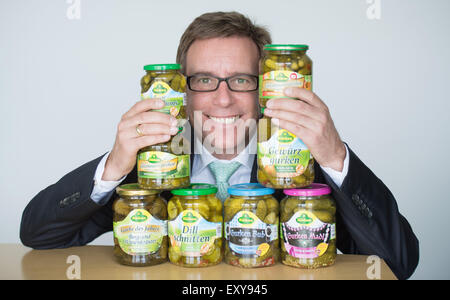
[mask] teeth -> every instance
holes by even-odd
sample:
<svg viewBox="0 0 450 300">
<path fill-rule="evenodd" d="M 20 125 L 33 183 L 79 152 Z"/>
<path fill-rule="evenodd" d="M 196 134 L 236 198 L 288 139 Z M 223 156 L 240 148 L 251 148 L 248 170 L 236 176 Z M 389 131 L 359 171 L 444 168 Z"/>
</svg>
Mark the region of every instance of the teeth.
<svg viewBox="0 0 450 300">
<path fill-rule="evenodd" d="M 210 118 L 216 122 L 224 124 L 231 124 L 235 122 L 235 121 L 239 119 L 239 116 L 236 116 L 228 118 L 218 118 L 210 116 Z"/>
</svg>

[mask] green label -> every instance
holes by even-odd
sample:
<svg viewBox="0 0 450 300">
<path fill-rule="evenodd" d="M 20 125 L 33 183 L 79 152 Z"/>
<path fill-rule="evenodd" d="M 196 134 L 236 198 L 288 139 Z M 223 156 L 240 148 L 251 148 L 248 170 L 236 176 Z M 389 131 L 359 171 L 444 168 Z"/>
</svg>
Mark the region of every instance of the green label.
<svg viewBox="0 0 450 300">
<path fill-rule="evenodd" d="M 141 178 L 167 178 L 171 179 L 178 178 L 188 177 L 190 173 L 190 155 L 174 155 L 166 152 L 150 151 L 139 153 L 137 160 L 137 166 L 138 176 Z"/>
<path fill-rule="evenodd" d="M 175 117 L 180 113 L 181 107 L 186 105 L 185 98 L 185 93 L 181 93 L 173 90 L 166 82 L 162 81 L 155 81 L 146 93 L 140 95 L 142 100 L 150 98 L 158 98 L 162 99 L 165 103 L 164 108 L 157 110 L 153 110 L 165 113 L 170 114 Z"/>
<path fill-rule="evenodd" d="M 214 242 L 216 238 L 222 238 L 222 222 L 210 222 L 203 218 L 197 211 L 191 210 L 185 210 L 179 214 L 177 218 L 168 222 L 168 234 L 172 248 L 173 247 L 184 256 L 198 257 L 207 254 L 214 246 Z"/>
<path fill-rule="evenodd" d="M 271 137 L 268 141 L 264 142 L 258 143 L 258 159 L 260 164 L 259 167 L 264 169 L 264 170 L 268 175 L 276 177 L 296 177 L 302 175 L 305 171 L 312 157 L 309 150 L 303 142 L 303 141 L 285 129 L 279 129 Z"/>
<path fill-rule="evenodd" d="M 147 210 L 141 209 L 135 209 L 130 212 L 124 220 L 117 222 L 113 222 L 113 228 L 114 236 L 118 241 L 120 248 L 126 253 L 130 255 L 145 255 L 154 253 L 158 251 L 162 243 L 163 237 L 167 235 L 167 221 L 161 220 L 152 216 Z"/>
</svg>

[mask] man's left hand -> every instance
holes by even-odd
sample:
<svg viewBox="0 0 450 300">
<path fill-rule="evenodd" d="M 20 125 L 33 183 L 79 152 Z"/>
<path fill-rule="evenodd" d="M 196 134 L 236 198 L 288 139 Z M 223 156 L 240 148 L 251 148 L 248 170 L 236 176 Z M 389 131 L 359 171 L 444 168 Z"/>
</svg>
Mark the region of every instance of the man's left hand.
<svg viewBox="0 0 450 300">
<path fill-rule="evenodd" d="M 309 149 L 312 155 L 319 164 L 323 167 L 329 167 L 337 171 L 342 172 L 346 151 L 345 146 L 341 140 L 335 127 L 328 108 L 322 100 L 315 93 L 303 88 L 286 88 L 283 93 L 288 97 L 296 98 L 300 100 L 286 98 L 280 99 L 272 99 L 267 102 L 267 107 L 264 111 L 264 115 L 272 118 L 272 122 L 279 122 L 279 127 L 286 129 L 301 139 Z"/>
</svg>

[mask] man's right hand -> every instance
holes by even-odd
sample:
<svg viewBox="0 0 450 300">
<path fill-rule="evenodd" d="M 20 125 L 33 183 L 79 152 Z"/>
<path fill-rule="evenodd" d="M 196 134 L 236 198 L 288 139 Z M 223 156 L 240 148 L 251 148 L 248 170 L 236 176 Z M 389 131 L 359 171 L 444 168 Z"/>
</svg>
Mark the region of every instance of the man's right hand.
<svg viewBox="0 0 450 300">
<path fill-rule="evenodd" d="M 107 181 L 117 181 L 132 171 L 136 163 L 136 157 L 139 150 L 144 147 L 170 141 L 171 135 L 175 135 L 179 132 L 176 118 L 168 114 L 150 110 L 163 108 L 165 104 L 161 99 L 147 99 L 138 102 L 132 106 L 130 110 L 123 115 L 118 125 L 114 146 L 106 162 L 102 180 Z M 139 126 L 140 136 L 138 133 L 137 126 Z"/>
</svg>

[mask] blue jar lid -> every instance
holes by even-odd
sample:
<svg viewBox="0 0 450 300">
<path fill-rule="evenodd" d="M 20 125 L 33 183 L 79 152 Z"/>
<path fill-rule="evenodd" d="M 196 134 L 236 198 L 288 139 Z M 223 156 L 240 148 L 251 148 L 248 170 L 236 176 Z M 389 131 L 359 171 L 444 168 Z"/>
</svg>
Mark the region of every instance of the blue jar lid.
<svg viewBox="0 0 450 300">
<path fill-rule="evenodd" d="M 274 189 L 265 187 L 258 183 L 247 183 L 243 184 L 238 184 L 230 186 L 227 190 L 229 195 L 240 196 L 261 196 L 273 194 L 275 191 Z"/>
</svg>

